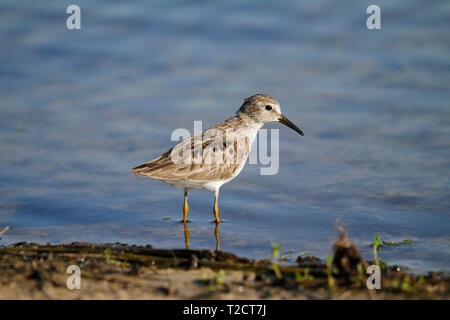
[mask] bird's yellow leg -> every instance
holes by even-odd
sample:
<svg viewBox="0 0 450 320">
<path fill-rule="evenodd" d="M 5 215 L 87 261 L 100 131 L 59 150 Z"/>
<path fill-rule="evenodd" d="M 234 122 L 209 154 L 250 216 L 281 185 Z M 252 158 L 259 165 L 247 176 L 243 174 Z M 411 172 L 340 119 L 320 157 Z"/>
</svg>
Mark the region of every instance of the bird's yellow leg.
<svg viewBox="0 0 450 320">
<path fill-rule="evenodd" d="M 215 231 L 214 232 L 216 239 L 216 251 L 219 251 L 220 249 L 220 236 L 219 227 L 219 223 L 216 223 Z"/>
<path fill-rule="evenodd" d="M 219 195 L 215 194 L 214 203 L 214 209 L 215 221 L 216 223 L 220 223 L 221 222 L 219 218 L 219 214 L 218 201 L 218 196 Z"/>
<path fill-rule="evenodd" d="M 186 225 L 187 220 L 187 216 L 189 209 L 187 199 L 187 194 L 188 194 L 187 190 L 185 190 L 184 195 L 184 200 L 183 215 L 184 213 L 183 219 L 183 221 Z"/>
<path fill-rule="evenodd" d="M 189 245 L 190 233 L 188 228 L 186 222 L 184 222 L 184 229 L 185 245 L 186 249 L 189 249 Z"/>
</svg>

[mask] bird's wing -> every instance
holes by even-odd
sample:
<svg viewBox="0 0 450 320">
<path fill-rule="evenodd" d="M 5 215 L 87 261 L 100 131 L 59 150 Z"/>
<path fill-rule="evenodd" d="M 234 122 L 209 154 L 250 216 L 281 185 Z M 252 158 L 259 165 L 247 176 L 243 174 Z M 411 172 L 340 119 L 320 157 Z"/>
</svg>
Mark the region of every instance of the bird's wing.
<svg viewBox="0 0 450 320">
<path fill-rule="evenodd" d="M 145 176 L 165 180 L 182 180 L 203 181 L 226 180 L 233 178 L 242 168 L 249 154 L 250 146 L 249 138 L 225 130 L 225 128 L 216 126 L 183 140 L 174 147 L 159 157 L 134 168 L 130 171 L 137 176 Z"/>
</svg>

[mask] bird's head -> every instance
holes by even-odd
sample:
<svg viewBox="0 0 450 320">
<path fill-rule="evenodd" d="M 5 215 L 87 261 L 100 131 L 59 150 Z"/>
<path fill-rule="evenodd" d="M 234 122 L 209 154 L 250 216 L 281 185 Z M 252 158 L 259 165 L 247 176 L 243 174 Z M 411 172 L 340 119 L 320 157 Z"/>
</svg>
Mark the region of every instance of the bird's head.
<svg viewBox="0 0 450 320">
<path fill-rule="evenodd" d="M 263 94 L 257 94 L 245 99 L 244 102 L 240 108 L 237 113 L 245 115 L 249 117 L 255 121 L 260 123 L 275 122 L 280 122 L 284 124 L 297 132 L 303 136 L 303 132 L 294 124 L 282 114 L 279 103 L 273 98 L 267 95 Z"/>
</svg>

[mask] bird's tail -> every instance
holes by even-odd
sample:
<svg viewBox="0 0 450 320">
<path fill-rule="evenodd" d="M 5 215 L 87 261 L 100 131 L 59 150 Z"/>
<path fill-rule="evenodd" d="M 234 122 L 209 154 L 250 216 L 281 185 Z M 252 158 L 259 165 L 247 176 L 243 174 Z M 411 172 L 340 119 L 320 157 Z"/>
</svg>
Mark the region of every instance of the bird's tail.
<svg viewBox="0 0 450 320">
<path fill-rule="evenodd" d="M 171 150 L 169 150 L 169 151 L 159 157 L 138 166 L 130 170 L 131 173 L 136 176 L 145 176 L 150 177 L 157 172 L 159 172 L 162 168 L 167 166 L 169 163 L 163 160 L 169 155 Z"/>
<path fill-rule="evenodd" d="M 155 159 L 140 165 L 136 167 L 129 171 L 135 176 L 147 176 L 158 167 L 158 160 L 161 158 L 156 158 L 158 159 Z"/>
</svg>

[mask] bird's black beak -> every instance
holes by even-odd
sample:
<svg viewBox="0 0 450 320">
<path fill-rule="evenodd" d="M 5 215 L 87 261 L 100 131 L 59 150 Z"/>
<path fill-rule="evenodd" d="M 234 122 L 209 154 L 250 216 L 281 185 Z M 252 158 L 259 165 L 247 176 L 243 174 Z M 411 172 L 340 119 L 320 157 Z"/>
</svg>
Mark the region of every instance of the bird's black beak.
<svg viewBox="0 0 450 320">
<path fill-rule="evenodd" d="M 293 123 L 283 115 L 280 115 L 282 116 L 278 119 L 280 123 L 281 123 L 289 127 L 299 133 L 300 135 L 304 136 L 304 133 Z"/>
</svg>

